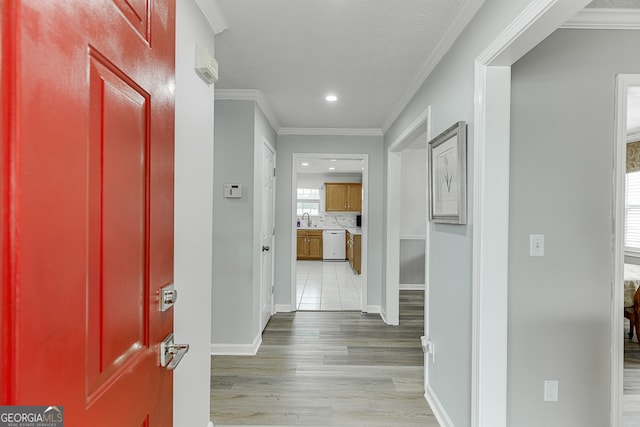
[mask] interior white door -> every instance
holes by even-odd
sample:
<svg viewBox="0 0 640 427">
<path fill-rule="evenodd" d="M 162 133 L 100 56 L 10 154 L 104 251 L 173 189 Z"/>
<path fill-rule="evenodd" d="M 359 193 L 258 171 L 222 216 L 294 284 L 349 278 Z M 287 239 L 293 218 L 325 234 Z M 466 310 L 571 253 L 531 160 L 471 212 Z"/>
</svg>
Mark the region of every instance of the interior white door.
<svg viewBox="0 0 640 427">
<path fill-rule="evenodd" d="M 275 186 L 275 153 L 272 147 L 265 140 L 263 148 L 262 189 L 262 215 L 261 238 L 262 261 L 261 266 L 262 295 L 261 298 L 261 328 L 263 331 L 274 312 L 274 260 L 273 256 L 274 250 L 275 212 L 274 198 Z"/>
</svg>

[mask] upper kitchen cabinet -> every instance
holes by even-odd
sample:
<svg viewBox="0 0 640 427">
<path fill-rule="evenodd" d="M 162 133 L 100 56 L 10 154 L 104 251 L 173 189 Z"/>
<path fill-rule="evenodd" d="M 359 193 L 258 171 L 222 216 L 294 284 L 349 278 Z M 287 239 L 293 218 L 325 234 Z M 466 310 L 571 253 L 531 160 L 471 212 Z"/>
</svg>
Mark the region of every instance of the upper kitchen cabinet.
<svg viewBox="0 0 640 427">
<path fill-rule="evenodd" d="M 325 210 L 328 212 L 361 212 L 362 208 L 362 184 L 358 183 L 325 183 L 326 194 L 325 201 Z"/>
</svg>

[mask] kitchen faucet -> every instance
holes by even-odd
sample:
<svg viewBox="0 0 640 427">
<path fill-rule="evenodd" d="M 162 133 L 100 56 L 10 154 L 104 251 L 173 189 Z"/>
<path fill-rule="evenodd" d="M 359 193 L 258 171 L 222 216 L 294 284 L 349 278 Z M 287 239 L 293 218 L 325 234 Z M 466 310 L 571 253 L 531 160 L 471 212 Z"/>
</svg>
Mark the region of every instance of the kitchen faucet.
<svg viewBox="0 0 640 427">
<path fill-rule="evenodd" d="M 308 221 L 307 220 L 308 227 L 311 227 L 311 221 L 310 216 L 308 212 L 304 212 L 302 216 L 302 220 L 304 220 L 304 216 L 307 215 Z"/>
</svg>

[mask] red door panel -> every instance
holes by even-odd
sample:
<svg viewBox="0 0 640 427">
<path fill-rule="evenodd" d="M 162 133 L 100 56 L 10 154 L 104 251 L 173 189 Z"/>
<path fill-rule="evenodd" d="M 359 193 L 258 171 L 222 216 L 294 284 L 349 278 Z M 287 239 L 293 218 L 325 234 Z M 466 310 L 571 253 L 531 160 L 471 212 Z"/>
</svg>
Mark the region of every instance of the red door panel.
<svg viewBox="0 0 640 427">
<path fill-rule="evenodd" d="M 3 99 L 1 114 L 2 149 L 0 153 L 0 275 L 2 282 L 0 353 L 0 405 L 56 405 L 65 407 L 65 426 L 172 426 L 172 373 L 159 366 L 159 344 L 173 329 L 173 309 L 158 311 L 159 289 L 173 281 L 173 176 L 174 0 L 3 0 L 2 5 L 2 37 L 1 64 Z"/>
</svg>

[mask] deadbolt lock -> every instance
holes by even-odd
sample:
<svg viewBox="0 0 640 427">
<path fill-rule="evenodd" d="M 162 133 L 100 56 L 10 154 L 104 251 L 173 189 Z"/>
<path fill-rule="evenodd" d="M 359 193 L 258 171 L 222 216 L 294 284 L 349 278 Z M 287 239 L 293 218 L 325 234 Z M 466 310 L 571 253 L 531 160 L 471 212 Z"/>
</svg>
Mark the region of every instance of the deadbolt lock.
<svg viewBox="0 0 640 427">
<path fill-rule="evenodd" d="M 160 300 L 159 311 L 165 311 L 174 305 L 177 299 L 177 291 L 173 283 L 167 285 L 160 290 Z"/>
</svg>

